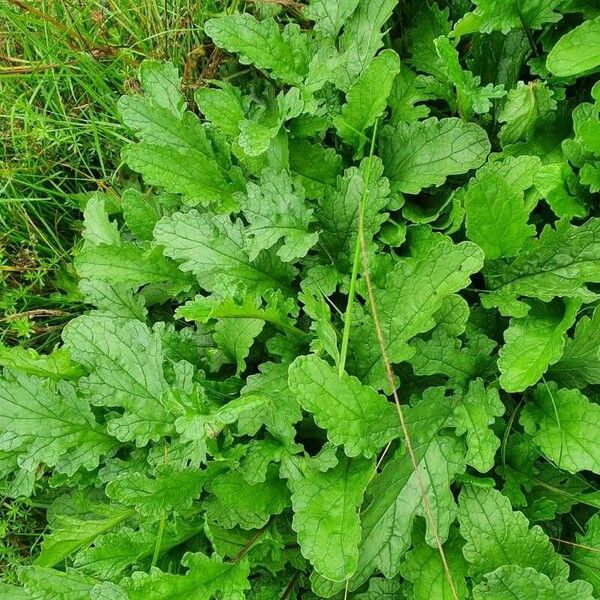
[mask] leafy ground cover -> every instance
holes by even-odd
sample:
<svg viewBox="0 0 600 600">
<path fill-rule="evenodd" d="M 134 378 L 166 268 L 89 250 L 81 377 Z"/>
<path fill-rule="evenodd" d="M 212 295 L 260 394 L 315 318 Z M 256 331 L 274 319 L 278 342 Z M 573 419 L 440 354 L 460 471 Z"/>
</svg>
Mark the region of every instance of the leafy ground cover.
<svg viewBox="0 0 600 600">
<path fill-rule="evenodd" d="M 189 102 L 182 90 L 182 71 L 168 62 L 145 60 L 139 66 L 139 84 L 117 102 L 120 118 L 133 135 L 120 154 L 133 176 L 118 195 L 99 191 L 88 200 L 74 266 L 83 303 L 92 308 L 63 327 L 61 344 L 50 353 L 11 349 L 0 386 L 0 457 L 4 491 L 20 510 L 46 509 L 47 526 L 32 545 L 30 563 L 0 589 L 0 598 L 91 600 L 353 598 L 590 600 L 600 597 L 600 413 L 598 387 L 600 380 L 600 221 L 596 206 L 600 183 L 600 6 L 592 0 L 400 2 L 393 0 L 312 0 L 305 5 L 287 1 L 228 6 L 222 13 L 198 24 L 214 45 L 213 71 Z"/>
</svg>

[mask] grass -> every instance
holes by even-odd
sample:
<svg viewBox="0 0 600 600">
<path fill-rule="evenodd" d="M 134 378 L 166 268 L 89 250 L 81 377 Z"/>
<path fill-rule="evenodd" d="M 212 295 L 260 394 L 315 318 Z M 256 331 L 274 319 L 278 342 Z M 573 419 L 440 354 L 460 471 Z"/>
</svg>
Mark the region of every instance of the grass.
<svg viewBox="0 0 600 600">
<path fill-rule="evenodd" d="M 18 582 L 17 575 L 19 568 L 32 554 L 36 553 L 45 527 L 45 507 L 27 498 L 18 499 L 10 498 L 0 499 L 0 571 L 3 583 L 13 584 Z"/>
<path fill-rule="evenodd" d="M 129 133 L 122 127 L 117 109 L 118 98 L 136 85 L 136 71 L 145 58 L 173 61 L 178 67 L 190 92 L 211 69 L 211 48 L 204 45 L 201 24 L 206 18 L 229 7 L 225 2 L 207 0 L 6 0 L 0 4 L 0 343 L 50 349 L 58 342 L 63 325 L 85 308 L 77 292 L 77 279 L 71 264 L 72 247 L 78 242 L 82 206 L 90 193 L 99 190 L 118 194 L 128 175 L 121 169 L 120 150 Z M 32 537 L 39 538 L 43 512 L 26 500 L 0 500 L 0 571 L 5 582 L 15 581 L 18 567 L 31 559 Z"/>
<path fill-rule="evenodd" d="M 228 3 L 217 0 L 6 0 L 0 7 L 0 342 L 48 347 L 54 345 L 65 322 L 82 309 L 70 263 L 70 251 L 78 236 L 81 206 L 89 193 L 98 190 L 119 192 L 126 174 L 120 170 L 119 151 L 128 134 L 122 127 L 117 110 L 117 99 L 135 85 L 135 75 L 140 62 L 146 58 L 171 60 L 179 67 L 188 88 L 195 88 L 211 68 L 211 50 L 205 46 L 200 25 L 206 18 L 229 7 Z"/>
</svg>

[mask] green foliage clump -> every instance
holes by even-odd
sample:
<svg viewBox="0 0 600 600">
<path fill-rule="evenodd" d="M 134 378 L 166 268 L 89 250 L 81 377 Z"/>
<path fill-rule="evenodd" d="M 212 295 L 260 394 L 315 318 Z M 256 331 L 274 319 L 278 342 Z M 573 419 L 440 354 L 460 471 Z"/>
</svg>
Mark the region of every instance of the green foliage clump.
<svg viewBox="0 0 600 600">
<path fill-rule="evenodd" d="M 0 598 L 92 600 L 353 598 L 591 600 L 600 596 L 599 565 L 600 385 L 600 224 L 595 201 L 600 190 L 598 6 L 584 0 L 449 0 L 440 4 L 391 0 L 312 0 L 304 7 L 294 2 L 254 3 L 246 13 L 229 8 L 203 25 L 219 53 L 221 77 L 196 90 L 194 110 L 185 100 L 177 67 L 157 60 L 141 63 L 139 92 L 123 96 L 117 108 L 137 140 L 124 146 L 121 158 L 141 178 L 117 199 L 98 192 L 86 203 L 82 243 L 75 258 L 80 294 L 91 310 L 66 324 L 61 345 L 49 354 L 7 350 L 0 387 L 0 459 L 3 493 L 14 498 L 53 492 L 40 551 L 14 582 L 0 586 Z"/>
</svg>

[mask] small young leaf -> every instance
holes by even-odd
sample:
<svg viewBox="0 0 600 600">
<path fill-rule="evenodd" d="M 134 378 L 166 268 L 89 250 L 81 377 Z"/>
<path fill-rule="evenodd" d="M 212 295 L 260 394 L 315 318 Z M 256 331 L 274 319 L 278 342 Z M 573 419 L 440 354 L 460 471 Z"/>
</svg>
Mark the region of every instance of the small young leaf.
<svg viewBox="0 0 600 600">
<path fill-rule="evenodd" d="M 481 87 L 481 78 L 473 75 L 471 71 L 463 70 L 460 64 L 458 52 L 446 36 L 442 36 L 434 40 L 434 45 L 441 63 L 440 67 L 446 79 L 455 86 L 459 113 L 465 120 L 470 120 L 474 114 L 483 114 L 488 113 L 492 105 L 491 100 L 502 98 L 506 93 L 502 85 L 496 86 L 491 84 Z"/>
<path fill-rule="evenodd" d="M 371 62 L 354 85 L 350 89 L 346 96 L 346 103 L 343 107 L 340 115 L 335 117 L 333 122 L 341 138 L 347 143 L 357 148 L 355 154 L 360 156 L 367 139 L 364 133 L 367 128 L 372 126 L 385 109 L 394 78 L 400 70 L 400 61 L 397 54 L 391 50 L 384 50 Z"/>
<path fill-rule="evenodd" d="M 454 422 L 457 434 L 461 435 L 466 432 L 467 453 L 465 458 L 466 462 L 483 474 L 493 467 L 495 454 L 500 445 L 500 441 L 489 427 L 494 423 L 496 417 L 503 416 L 505 409 L 496 389 L 490 388 L 486 390 L 481 379 L 476 379 L 470 383 L 468 390 L 462 395 L 454 411 Z"/>
<path fill-rule="evenodd" d="M 543 82 L 537 81 L 526 83 L 519 81 L 516 88 L 509 91 L 503 107 L 498 116 L 498 121 L 503 124 L 500 130 L 500 138 L 504 146 L 521 141 L 528 141 L 534 136 L 535 132 L 552 119 L 553 114 L 557 107 L 557 103 L 554 97 L 554 91 Z"/>
<path fill-rule="evenodd" d="M 81 236 L 90 244 L 95 245 L 105 244 L 118 246 L 121 242 L 121 236 L 115 221 L 111 222 L 105 209 L 105 203 L 104 199 L 101 195 L 97 194 L 88 199 L 84 212 L 84 229 Z"/>
</svg>

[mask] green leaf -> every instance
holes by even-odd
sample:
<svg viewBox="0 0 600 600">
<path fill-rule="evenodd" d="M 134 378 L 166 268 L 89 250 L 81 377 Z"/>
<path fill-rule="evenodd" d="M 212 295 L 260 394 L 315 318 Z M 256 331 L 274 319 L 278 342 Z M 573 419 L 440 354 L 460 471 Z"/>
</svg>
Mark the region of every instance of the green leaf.
<svg viewBox="0 0 600 600">
<path fill-rule="evenodd" d="M 236 375 L 242 373 L 246 368 L 246 359 L 255 340 L 263 330 L 264 322 L 260 320 L 243 318 L 235 320 L 229 319 L 225 319 L 221 320 L 215 325 L 213 339 L 217 346 L 224 354 L 228 362 L 233 362 L 236 366 Z"/>
<path fill-rule="evenodd" d="M 79 317 L 68 324 L 63 332 L 63 340 L 74 358 L 89 370 L 90 374 L 80 385 L 92 403 L 102 406 L 115 406 L 125 408 L 123 416 L 115 416 L 108 422 L 108 431 L 122 441 L 136 440 L 139 445 L 144 445 L 151 439 L 155 440 L 172 430 L 173 417 L 168 414 L 162 399 L 167 387 L 162 368 L 164 358 L 159 336 L 151 332 L 146 325 L 136 320 L 125 320 L 91 315 Z"/>
<path fill-rule="evenodd" d="M 235 563 L 222 562 L 217 556 L 209 558 L 201 553 L 191 553 L 187 552 L 181 562 L 189 571 L 184 575 L 178 575 L 162 572 L 154 568 L 149 574 L 140 572 L 133 575 L 131 579 L 125 581 L 122 585 L 126 591 L 128 600 L 178 600 L 184 598 L 188 600 L 204 600 L 215 597 L 218 592 L 228 600 L 244 600 L 246 591 L 251 587 L 248 578 L 250 567 L 248 561 L 243 559 Z"/>
<path fill-rule="evenodd" d="M 448 83 L 446 70 L 436 48 L 435 40 L 448 35 L 451 29 L 451 23 L 449 19 L 449 8 L 440 9 L 437 3 L 430 6 L 422 5 L 416 6 L 409 25 L 404 34 L 404 41 L 411 56 L 407 61 L 416 71 L 432 75 L 438 80 Z M 451 91 L 446 95 L 451 98 Z"/>
<path fill-rule="evenodd" d="M 137 564 L 144 558 L 153 554 L 157 542 L 155 523 L 151 523 L 152 530 L 134 530 L 125 526 L 115 533 L 106 533 L 97 537 L 93 546 L 84 549 L 77 554 L 75 560 L 75 565 L 84 572 L 93 576 L 113 580 L 128 567 Z"/>
<path fill-rule="evenodd" d="M 432 239 L 432 245 L 423 257 L 402 257 L 387 275 L 384 288 L 374 290 L 375 298 L 389 360 L 393 363 L 409 360 L 416 352 L 408 343 L 413 337 L 434 327 L 435 323 L 433 316 L 440 307 L 445 297 L 458 291 L 469 284 L 471 274 L 478 272 L 483 263 L 483 252 L 469 241 L 454 245 L 449 237 L 436 235 Z M 351 372 L 357 375 L 361 381 L 378 389 L 389 387 L 371 316 L 365 316 L 354 328 L 351 336 L 349 360 L 351 364 Z"/>
<path fill-rule="evenodd" d="M 373 480 L 366 493 L 370 501 L 361 513 L 362 535 L 357 569 L 349 588 L 354 589 L 368 578 L 376 568 L 389 578 L 396 575 L 401 566 L 400 560 L 410 546 L 413 523 L 416 516 L 425 516 L 420 490 L 411 461 L 404 446 Z M 450 486 L 456 474 L 464 472 L 463 448 L 456 438 L 441 436 L 437 433 L 447 422 L 451 408 L 442 388 L 433 388 L 425 392 L 422 401 L 413 409 L 404 409 L 418 468 L 423 486 L 429 500 L 437 531 L 442 541 L 446 539 L 450 525 L 455 517 L 457 509 Z M 434 548 L 435 542 L 432 526 L 427 523 L 426 542 Z"/>
<path fill-rule="evenodd" d="M 333 359 L 335 364 L 339 366 L 339 357 L 338 341 L 339 333 L 331 321 L 331 311 L 328 303 L 320 290 L 313 289 L 305 285 L 303 292 L 299 294 L 299 299 L 303 304 L 303 312 L 309 316 L 312 321 L 310 328 L 318 337 L 311 342 L 311 351 L 320 356 L 323 349 Z"/>
<path fill-rule="evenodd" d="M 570 583 L 564 578 L 557 578 L 552 580 L 546 575 L 530 567 L 511 566 L 502 567 L 485 576 L 486 581 L 475 587 L 473 591 L 473 600 L 511 600 L 515 598 L 522 600 L 593 600 L 590 585 L 582 581 L 577 581 Z"/>
<path fill-rule="evenodd" d="M 384 50 L 370 63 L 348 92 L 346 96 L 346 102 L 342 107 L 341 114 L 333 118 L 333 123 L 337 130 L 340 137 L 348 144 L 356 148 L 355 154 L 360 156 L 367 141 L 365 130 L 374 124 L 384 111 L 387 105 L 387 99 L 390 93 L 393 81 L 400 69 L 400 61 L 397 54 L 392 50 Z"/>
<path fill-rule="evenodd" d="M 479 29 L 483 33 L 489 33 L 493 31 L 500 31 L 505 34 L 512 29 L 519 28 L 539 29 L 546 23 L 554 23 L 561 19 L 561 15 L 553 10 L 560 4 L 560 0 L 474 0 L 477 7 L 474 12 Z"/>
<path fill-rule="evenodd" d="M 177 309 L 176 316 L 191 321 L 206 323 L 213 319 L 250 319 L 264 321 L 273 325 L 283 331 L 295 335 L 303 333 L 294 326 L 294 319 L 288 315 L 295 311 L 293 300 L 284 298 L 279 290 L 275 291 L 270 290 L 261 296 L 247 293 L 244 286 L 239 286 L 228 295 L 213 294 L 209 296 L 197 296 Z"/>
<path fill-rule="evenodd" d="M 554 97 L 554 91 L 548 87 L 546 83 L 541 81 L 534 81 L 526 83 L 519 81 L 516 88 L 509 90 L 505 103 L 498 115 L 498 121 L 503 124 L 500 130 L 500 138 L 504 146 L 522 141 L 529 141 L 542 126 L 549 123 L 553 118 L 557 103 Z"/>
<path fill-rule="evenodd" d="M 258 368 L 260 372 L 247 378 L 246 385 L 242 388 L 240 400 L 242 404 L 237 412 L 238 427 L 241 433 L 253 436 L 263 423 L 271 434 L 283 441 L 292 441 L 295 435 L 294 424 L 301 420 L 301 409 L 288 385 L 288 366 L 284 364 L 264 363 Z"/>
<path fill-rule="evenodd" d="M 35 471 L 41 463 L 71 476 L 80 468 L 91 470 L 97 467 L 100 457 L 107 454 L 115 445 L 115 440 L 111 438 L 97 421 L 87 401 L 78 396 L 73 386 L 65 381 L 57 383 L 15 371 L 6 371 L 0 382 L 0 449 L 17 453 L 19 467 L 31 472 Z"/>
<path fill-rule="evenodd" d="M 145 298 L 141 295 L 135 294 L 129 286 L 118 283 L 112 284 L 106 281 L 85 279 L 80 281 L 79 288 L 83 294 L 86 302 L 95 306 L 102 315 L 127 319 L 136 319 L 142 321 L 146 321 L 147 311 L 145 305 Z"/>
<path fill-rule="evenodd" d="M 160 106 L 167 109 L 176 116 L 180 115 L 184 113 L 186 104 L 184 96 L 180 93 L 181 81 L 177 68 L 173 64 L 150 60 L 144 60 L 140 66 L 140 81 L 143 89 L 146 96 Z"/>
<path fill-rule="evenodd" d="M 517 298 L 523 296 L 549 301 L 556 296 L 580 297 L 589 301 L 596 296 L 586 289 L 585 284 L 600 282 L 600 219 L 592 218 L 579 227 L 562 222 L 557 223 L 556 230 L 547 225 L 539 239 L 520 252 L 518 256 L 507 262 L 497 261 L 486 266 L 485 274 L 491 291 L 480 296 L 485 308 L 499 307 L 502 314 L 506 316 L 523 317 L 529 309 L 528 305 Z"/>
<path fill-rule="evenodd" d="M 498 367 L 501 373 L 499 381 L 502 388 L 509 392 L 519 392 L 538 382 L 550 365 L 555 363 L 560 359 L 566 340 L 566 332 L 575 321 L 580 302 L 572 300 L 564 301 L 557 299 L 549 303 L 531 302 L 531 308 L 525 317 L 519 318 L 512 318 L 509 327 L 504 334 L 505 345 L 499 350 Z"/>
<path fill-rule="evenodd" d="M 317 425 L 327 430 L 328 439 L 335 444 L 343 446 L 347 455 L 353 457 L 361 454 L 369 458 L 387 443 L 399 435 L 398 417 L 394 406 L 372 389 L 362 385 L 358 379 L 344 374 L 340 377 L 334 368 L 316 356 L 299 356 L 289 367 L 289 384 L 299 403 L 303 408 L 312 414 Z"/>
<path fill-rule="evenodd" d="M 254 64 L 257 68 L 269 70 L 273 77 L 291 85 L 300 83 L 307 71 L 308 61 L 304 38 L 297 24 L 289 24 L 282 32 L 274 20 L 268 18 L 261 21 L 249 14 L 235 14 L 207 20 L 204 26 L 204 32 L 213 39 L 216 45 L 230 52 L 237 53 L 241 64 Z"/>
<path fill-rule="evenodd" d="M 202 87 L 196 90 L 194 97 L 199 108 L 207 119 L 227 135 L 231 137 L 237 137 L 240 132 L 240 126 L 245 117 L 244 112 L 241 95 L 235 87 L 224 81 L 217 82 L 218 88 L 214 88 Z"/>
<path fill-rule="evenodd" d="M 313 210 L 306 206 L 302 190 L 293 187 L 290 176 L 284 171 L 278 172 L 266 169 L 262 174 L 259 184 L 248 183 L 246 195 L 239 196 L 240 204 L 249 223 L 247 234 L 247 249 L 250 260 L 255 260 L 262 250 L 268 250 L 283 238 L 283 243 L 277 248 L 277 255 L 285 262 L 293 262 L 305 256 L 312 246 L 318 242 L 318 232 L 309 233 Z"/>
<path fill-rule="evenodd" d="M 105 202 L 103 197 L 99 194 L 95 194 L 89 198 L 84 211 L 84 229 L 81 236 L 89 243 L 93 245 L 99 245 L 103 244 L 112 245 L 120 245 L 121 241 L 121 236 L 115 221 L 111 222 L 105 209 Z"/>
<path fill-rule="evenodd" d="M 288 480 L 292 491 L 292 507 L 294 511 L 292 526 L 298 535 L 298 540 L 302 553 L 322 576 L 333 581 L 343 581 L 353 574 L 358 560 L 358 546 L 360 539 L 360 523 L 358 511 L 362 502 L 365 489 L 374 470 L 372 461 L 362 458 L 350 458 L 344 457 L 334 468 L 324 472 L 316 468 L 306 467 L 300 480 Z"/>
<path fill-rule="evenodd" d="M 553 74 L 559 77 L 566 77 L 579 76 L 590 70 L 597 68 L 600 64 L 600 17 L 594 20 L 586 21 L 560 38 L 547 56 L 547 68 Z"/>
<path fill-rule="evenodd" d="M 303 12 L 304 17 L 315 22 L 314 29 L 326 37 L 335 37 L 359 4 L 359 0 L 311 0 L 308 6 L 306 6 Z"/>
<path fill-rule="evenodd" d="M 354 596 L 355 600 L 399 600 L 404 598 L 403 586 L 401 582 L 397 580 L 391 580 L 379 577 L 374 577 L 369 580 L 369 587 L 367 591 Z"/>
<path fill-rule="evenodd" d="M 164 513 L 189 508 L 194 500 L 200 495 L 201 489 L 206 479 L 206 472 L 192 469 L 185 470 L 166 464 L 159 467 L 154 478 L 138 472 L 124 473 L 109 483 L 106 487 L 106 493 L 108 497 L 125 505 L 134 507 L 140 514 L 146 517 L 157 517 Z"/>
<path fill-rule="evenodd" d="M 244 153 L 250 157 L 257 157 L 268 151 L 285 121 L 299 116 L 305 108 L 304 102 L 300 95 L 300 90 L 294 87 L 286 92 L 280 92 L 274 102 L 269 105 L 264 113 L 258 112 L 258 119 L 244 119 L 239 126 L 240 132 L 237 141 Z M 284 144 L 287 137 L 283 136 Z"/>
<path fill-rule="evenodd" d="M 289 143 L 289 153 L 290 169 L 293 174 L 298 177 L 308 198 L 318 198 L 331 189 L 335 189 L 337 179 L 342 169 L 342 157 L 332 148 L 327 148 L 317 144 L 312 144 L 304 139 L 292 139 Z"/>
<path fill-rule="evenodd" d="M 528 240 L 536 234 L 535 225 L 528 225 L 529 215 L 532 207 L 526 205 L 521 191 L 515 189 L 503 178 L 493 173 L 488 173 L 469 185 L 465 198 L 467 236 L 484 250 L 487 259 L 497 259 L 501 257 L 509 257 L 518 254 Z"/>
<path fill-rule="evenodd" d="M 512 256 L 518 253 L 536 233 L 535 226 L 527 224 L 537 199 L 528 192 L 534 185 L 535 178 L 541 167 L 540 159 L 536 156 L 524 155 L 491 162 L 482 167 L 468 185 L 464 198 L 467 234 L 470 239 L 479 244 L 486 254 L 486 258 L 493 259 Z"/>
<path fill-rule="evenodd" d="M 410 344 L 415 350 L 415 355 L 409 359 L 416 375 L 430 375 L 441 374 L 448 378 L 446 385 L 450 388 L 464 388 L 474 379 L 485 376 L 496 369 L 495 357 L 490 356 L 497 344 L 486 336 L 482 334 L 474 334 L 467 336 L 468 343 L 463 343 L 460 337 L 456 337 L 438 325 L 428 340 L 416 339 Z"/>
<path fill-rule="evenodd" d="M 49 354 L 39 354 L 34 348 L 25 348 L 18 346 L 6 347 L 0 344 L 0 366 L 5 367 L 30 375 L 34 375 L 38 377 L 46 377 L 52 379 L 77 379 L 86 372 L 83 369 L 72 361 L 68 351 L 64 348 L 58 348 Z"/>
<path fill-rule="evenodd" d="M 462 395 L 454 410 L 453 419 L 457 435 L 466 434 L 467 452 L 464 460 L 481 473 L 489 471 L 494 465 L 495 454 L 500 445 L 500 440 L 489 427 L 495 423 L 495 417 L 500 417 L 505 413 L 505 408 L 496 389 L 492 388 L 485 389 L 484 384 L 480 378 L 470 382 L 468 390 Z"/>
<path fill-rule="evenodd" d="M 600 593 L 600 551 L 600 514 L 596 513 L 587 521 L 586 531 L 584 535 L 576 534 L 576 541 L 579 545 L 574 547 L 572 554 L 573 566 L 576 575 L 582 577 L 592 585 L 596 594 Z"/>
<path fill-rule="evenodd" d="M 196 150 L 188 149 L 179 152 L 174 146 L 161 146 L 142 143 L 124 147 L 122 154 L 123 158 L 130 168 L 142 174 L 145 180 L 149 184 L 163 187 L 166 191 L 184 195 L 189 205 L 222 203 L 223 206 L 231 206 L 230 192 L 228 186 L 220 172 L 216 163 L 208 159 Z"/>
<path fill-rule="evenodd" d="M 568 573 L 568 566 L 554 550 L 547 536 L 539 526 L 529 527 L 529 523 L 523 513 L 512 510 L 509 499 L 495 489 L 469 485 L 465 485 L 461 492 L 459 502 L 459 519 L 461 535 L 466 541 L 463 551 L 465 558 L 471 563 L 470 572 L 476 578 L 505 565 L 514 565 L 522 567 L 531 567 L 553 579 L 557 577 L 566 577 Z"/>
<path fill-rule="evenodd" d="M 420 532 L 417 540 L 413 542 L 413 548 L 406 554 L 400 570 L 402 576 L 413 584 L 412 593 L 413 600 L 448 600 L 463 599 L 467 597 L 466 579 L 468 566 L 462 554 L 462 542 L 455 529 L 452 529 L 450 538 L 444 545 L 444 553 L 457 595 L 452 592 L 439 550 L 425 543 Z"/>
<path fill-rule="evenodd" d="M 247 449 L 242 464 L 245 480 L 251 484 L 265 482 L 269 469 L 272 464 L 276 464 L 288 459 L 292 453 L 289 448 L 286 447 L 278 440 L 267 437 L 263 440 L 252 440 L 246 447 Z M 294 450 L 300 451 L 302 446 L 298 445 Z"/>
<path fill-rule="evenodd" d="M 0 600 L 32 600 L 32 597 L 28 591 L 23 588 L 11 585 L 4 583 L 0 583 Z"/>
<path fill-rule="evenodd" d="M 153 555 L 157 545 L 157 537 L 156 524 L 151 521 L 146 521 L 146 526 L 135 530 L 128 527 L 121 528 L 118 532 L 103 534 L 96 539 L 93 546 L 78 552 L 74 562 L 76 566 L 85 572 L 97 577 L 113 580 L 128 567 L 139 564 Z M 161 541 L 159 551 L 162 554 L 186 541 L 204 530 L 204 523 L 200 521 L 179 519 L 176 524 L 166 522 Z"/>
<path fill-rule="evenodd" d="M 44 537 L 40 553 L 33 563 L 41 567 L 53 567 L 75 552 L 88 547 L 102 534 L 115 528 L 133 515 L 133 510 L 123 506 L 104 503 L 91 503 L 88 498 L 81 496 L 76 496 L 72 498 L 59 498 L 53 505 L 48 515 L 48 522 L 52 531 Z"/>
<path fill-rule="evenodd" d="M 154 227 L 156 223 L 164 213 L 177 206 L 176 197 L 165 194 L 157 196 L 145 195 L 133 189 L 126 189 L 123 194 L 121 202 L 126 225 L 136 237 L 145 240 L 151 240 Z"/>
<path fill-rule="evenodd" d="M 501 98 L 506 94 L 502 85 L 495 86 L 491 83 L 481 87 L 481 78 L 473 75 L 471 71 L 463 70 L 460 64 L 458 52 L 446 36 L 442 36 L 434 40 L 434 45 L 441 62 L 441 69 L 448 81 L 454 85 L 456 92 L 459 112 L 464 119 L 468 120 L 472 118 L 474 114 L 487 114 L 492 106 L 491 100 Z"/>
<path fill-rule="evenodd" d="M 316 214 L 321 231 L 319 241 L 326 249 L 328 254 L 338 261 L 338 268 L 346 265 L 349 271 L 351 267 L 351 259 L 358 230 L 359 209 L 361 201 L 365 196 L 364 219 L 364 234 L 367 244 L 372 240 L 386 218 L 386 213 L 381 212 L 389 203 L 389 184 L 387 179 L 382 177 L 383 169 L 381 161 L 377 158 L 370 159 L 364 158 L 359 167 L 350 167 L 338 181 L 337 189 L 325 193 L 316 210 Z M 367 171 L 369 175 L 369 184 L 366 190 Z"/>
<path fill-rule="evenodd" d="M 567 162 L 544 165 L 537 173 L 534 180 L 535 188 L 546 201 L 554 213 L 561 219 L 571 220 L 575 217 L 583 217 L 587 216 L 588 211 L 577 190 L 575 182 L 576 178 L 574 171 Z"/>
<path fill-rule="evenodd" d="M 426 105 L 416 103 L 425 101 L 431 97 L 427 84 L 427 80 L 424 76 L 418 75 L 403 65 L 399 73 L 394 80 L 388 101 L 391 111 L 390 125 L 395 126 L 401 122 L 411 122 L 418 121 L 429 116 L 430 110 Z"/>
<path fill-rule="evenodd" d="M 75 267 L 82 278 L 94 281 L 98 280 L 126 286 L 136 289 L 146 284 L 167 282 L 176 292 L 190 287 L 191 278 L 185 273 L 181 273 L 173 262 L 164 256 L 161 248 L 153 248 L 145 250 L 131 243 L 125 243 L 119 246 L 89 246 L 83 249 L 75 257 Z"/>
<path fill-rule="evenodd" d="M 343 90 L 347 91 L 369 64 L 382 45 L 383 33 L 382 29 L 392 14 L 392 13 L 399 0 L 364 0 L 359 3 L 357 8 L 347 22 L 338 42 L 342 60 L 339 67 L 334 73 L 335 83 Z"/>
<path fill-rule="evenodd" d="M 232 222 L 228 216 L 220 215 L 201 214 L 196 211 L 185 213 L 179 212 L 160 220 L 155 229 L 155 239 L 163 245 L 165 254 L 173 259 L 185 261 L 179 267 L 184 271 L 191 271 L 198 276 L 201 286 L 208 291 L 215 291 L 221 287 L 220 278 L 225 277 L 227 281 L 236 284 L 241 281 L 245 283 L 248 290 L 260 293 L 269 289 L 287 289 L 294 272 L 292 268 L 284 265 L 268 253 L 261 253 L 256 260 L 251 260 L 247 251 L 243 223 L 239 220 Z"/>
<path fill-rule="evenodd" d="M 573 473 L 584 470 L 600 473 L 600 449 L 597 442 L 600 431 L 600 406 L 592 402 L 578 390 L 558 389 L 557 385 L 551 382 L 546 385 L 540 384 L 526 404 L 520 418 L 521 423 L 529 434 L 533 435 L 536 443 L 545 455 L 559 467 Z"/>
<path fill-rule="evenodd" d="M 407 194 L 417 194 L 424 188 L 442 185 L 448 176 L 462 174 L 482 165 L 490 151 L 490 143 L 484 130 L 472 123 L 463 123 L 460 119 L 452 118 L 438 119 L 434 117 L 424 121 L 398 124 L 396 128 L 386 127 L 383 133 L 380 148 L 386 175 L 389 179 L 393 189 Z"/>
<path fill-rule="evenodd" d="M 260 365 L 258 373 L 248 377 L 239 397 L 225 404 L 210 415 L 180 417 L 176 422 L 177 429 L 182 435 L 182 439 L 214 437 L 226 426 L 237 422 L 237 428 L 240 435 L 254 436 L 263 425 L 275 438 L 288 447 L 293 445 L 296 432 L 293 425 L 302 419 L 301 409 L 288 386 L 288 365 L 268 362 Z"/>
<path fill-rule="evenodd" d="M 20 580 L 31 594 L 31 600 L 89 600 L 91 591 L 97 582 L 93 579 L 82 575 L 72 570 L 65 572 L 38 566 L 27 566 L 19 574 Z"/>
<path fill-rule="evenodd" d="M 146 91 L 146 96 L 123 96 L 119 102 L 119 110 L 125 123 L 136 132 L 142 142 L 125 146 L 122 152 L 123 158 L 132 169 L 143 174 L 146 183 L 163 187 L 169 192 L 183 194 L 189 204 L 218 204 L 225 207 L 231 205 L 231 193 L 230 186 L 214 157 L 212 149 L 200 122 L 193 113 L 176 111 L 157 102 L 155 95 Z M 168 88 L 163 88 L 161 98 L 170 95 L 174 98 L 181 98 L 177 83 L 168 77 L 161 80 Z M 167 65 L 164 69 L 173 69 Z"/>
<path fill-rule="evenodd" d="M 564 387 L 571 388 L 582 388 L 587 385 L 600 383 L 600 309 L 595 309 L 592 317 L 584 316 L 577 323 L 573 337 L 567 339 L 561 359 L 549 368 L 549 377 Z"/>
<path fill-rule="evenodd" d="M 280 514 L 290 503 L 288 490 L 284 482 L 271 470 L 267 474 L 265 481 L 251 484 L 246 481 L 241 472 L 231 471 L 217 476 L 208 484 L 206 489 L 211 494 L 205 502 L 207 518 L 228 529 L 239 526 L 243 529 L 257 529 L 266 525 L 272 515 Z"/>
</svg>

